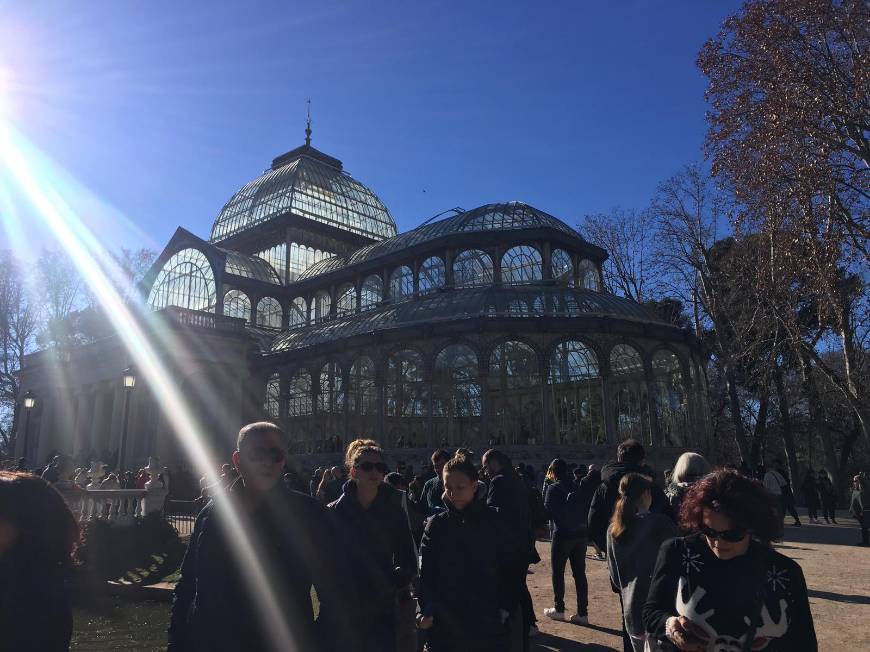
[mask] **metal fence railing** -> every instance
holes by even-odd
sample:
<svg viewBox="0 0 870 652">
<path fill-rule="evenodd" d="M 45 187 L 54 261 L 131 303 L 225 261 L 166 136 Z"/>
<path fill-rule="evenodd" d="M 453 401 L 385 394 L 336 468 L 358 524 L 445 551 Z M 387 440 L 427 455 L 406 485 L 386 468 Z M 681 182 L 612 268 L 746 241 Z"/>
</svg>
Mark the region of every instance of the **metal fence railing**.
<svg viewBox="0 0 870 652">
<path fill-rule="evenodd" d="M 194 523 L 200 507 L 199 501 L 167 500 L 164 507 L 164 518 L 169 523 L 177 530 L 180 537 L 184 538 L 190 536 L 193 530 Z"/>
</svg>

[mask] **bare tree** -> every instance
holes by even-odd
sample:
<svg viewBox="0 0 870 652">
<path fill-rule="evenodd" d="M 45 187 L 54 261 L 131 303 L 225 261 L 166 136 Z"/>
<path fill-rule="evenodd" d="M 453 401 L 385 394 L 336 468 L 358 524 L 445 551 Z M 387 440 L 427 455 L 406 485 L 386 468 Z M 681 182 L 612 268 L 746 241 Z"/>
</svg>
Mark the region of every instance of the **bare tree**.
<svg viewBox="0 0 870 652">
<path fill-rule="evenodd" d="M 651 210 L 625 210 L 616 208 L 609 213 L 587 215 L 580 226 L 580 230 L 584 237 L 607 250 L 610 256 L 604 265 L 604 278 L 607 288 L 615 294 L 629 298 L 639 303 L 660 298 L 663 293 L 661 266 L 655 250 L 657 222 Z"/>
<path fill-rule="evenodd" d="M 39 312 L 28 293 L 23 269 L 8 251 L 1 251 L 0 256 L 0 450 L 11 454 L 12 435 L 16 429 L 20 391 L 18 374 L 23 357 L 36 347 L 36 336 L 41 324 L 39 317 Z"/>
</svg>

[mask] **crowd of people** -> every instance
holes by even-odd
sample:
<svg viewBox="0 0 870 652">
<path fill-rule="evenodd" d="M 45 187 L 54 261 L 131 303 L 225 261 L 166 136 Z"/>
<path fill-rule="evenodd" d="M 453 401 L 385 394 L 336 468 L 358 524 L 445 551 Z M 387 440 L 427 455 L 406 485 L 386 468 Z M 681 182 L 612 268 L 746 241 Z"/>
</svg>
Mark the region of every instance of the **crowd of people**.
<svg viewBox="0 0 870 652">
<path fill-rule="evenodd" d="M 527 580 L 531 565 L 540 561 L 535 541 L 550 538 L 553 602 L 543 617 L 587 626 L 591 609 L 585 568 L 589 544 L 607 563 L 611 585 L 622 606 L 624 650 L 817 650 L 805 579 L 798 564 L 772 548 L 783 530 L 783 486 L 773 474 L 761 482 L 734 469 L 713 470 L 701 455 L 686 452 L 677 460 L 664 489 L 645 460 L 644 446 L 632 439 L 620 443 L 614 461 L 597 470 L 553 459 L 540 485 L 532 466 L 513 463 L 503 450 L 491 448 L 478 458 L 468 449 L 434 451 L 431 469 L 390 468 L 378 442 L 363 438 L 348 443 L 343 465 L 317 470 L 308 484 L 289 468 L 284 432 L 274 424 L 259 421 L 241 429 L 231 464 L 223 466 L 218 483 L 207 486 L 175 589 L 168 638 L 168 650 L 269 650 L 287 632 L 297 650 L 353 650 L 361 652 L 495 652 L 528 650 L 537 622 Z M 63 583 L 79 529 L 60 495 L 46 480 L 25 472 L 1 472 L 0 483 L 0 626 L 15 650 L 64 650 L 69 646 L 72 622 Z M 855 476 L 849 505 L 867 544 L 867 477 Z M 835 517 L 824 505 L 825 478 L 814 472 L 799 491 L 817 496 L 825 517 Z M 576 610 L 567 610 L 565 572 L 570 564 L 576 595 Z M 141 474 L 131 474 L 124 482 L 139 482 Z M 779 496 L 767 486 L 776 481 Z"/>
</svg>

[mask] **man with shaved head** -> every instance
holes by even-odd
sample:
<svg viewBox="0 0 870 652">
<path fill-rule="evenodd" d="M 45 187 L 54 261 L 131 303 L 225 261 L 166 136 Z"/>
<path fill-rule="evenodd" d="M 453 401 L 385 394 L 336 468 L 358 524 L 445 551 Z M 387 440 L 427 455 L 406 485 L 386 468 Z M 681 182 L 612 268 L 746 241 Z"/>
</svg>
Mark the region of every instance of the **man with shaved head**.
<svg viewBox="0 0 870 652">
<path fill-rule="evenodd" d="M 282 480 L 286 454 L 284 433 L 274 423 L 256 422 L 241 428 L 232 461 L 240 477 L 228 487 L 226 494 L 217 495 L 200 511 L 183 561 L 172 608 L 168 649 L 173 652 L 186 651 L 274 650 L 279 643 L 271 635 L 272 627 L 265 617 L 263 605 L 274 604 L 292 638 L 293 649 L 300 651 L 356 650 L 352 632 L 356 629 L 350 575 L 323 505 L 311 497 L 288 489 Z M 255 559 L 244 557 L 232 539 L 240 534 L 252 545 Z M 252 586 L 253 564 L 259 563 L 269 584 Z M 241 534 L 228 528 L 227 509 L 233 509 L 241 525 Z M 314 586 L 319 601 L 319 617 L 315 622 L 311 591 Z"/>
</svg>

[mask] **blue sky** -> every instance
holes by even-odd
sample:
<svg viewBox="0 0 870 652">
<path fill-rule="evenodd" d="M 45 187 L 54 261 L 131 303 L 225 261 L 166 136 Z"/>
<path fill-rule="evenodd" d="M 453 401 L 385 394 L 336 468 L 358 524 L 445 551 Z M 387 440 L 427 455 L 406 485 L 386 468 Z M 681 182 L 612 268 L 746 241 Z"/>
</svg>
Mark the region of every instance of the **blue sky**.
<svg viewBox="0 0 870 652">
<path fill-rule="evenodd" d="M 343 161 L 348 171 L 379 194 L 403 231 L 452 206 L 469 208 L 492 201 L 524 200 L 575 225 L 585 213 L 644 206 L 661 181 L 703 154 L 705 81 L 694 64 L 699 47 L 740 4 L 707 0 L 679 2 L 243 2 L 0 2 L 0 70 L 7 70 L 0 101 L 12 106 L 10 121 L 46 158 L 111 208 L 102 219 L 124 226 L 105 229 L 105 245 L 162 247 L 179 224 L 204 237 L 224 202 L 242 185 L 262 172 L 275 156 L 303 143 L 306 99 L 312 98 L 313 145 Z M 26 221 L 30 209 L 19 201 L 16 208 Z"/>
</svg>

